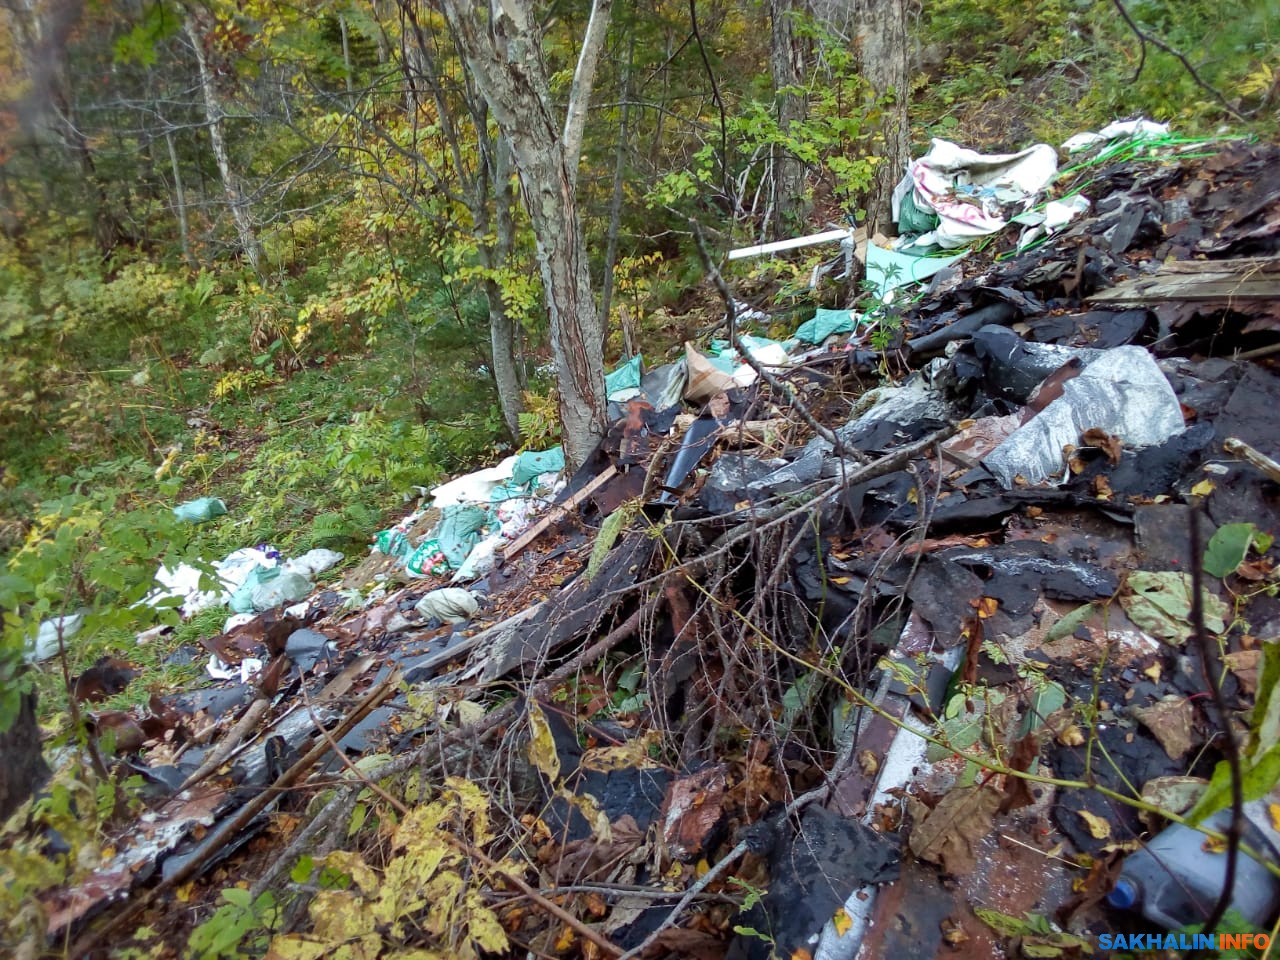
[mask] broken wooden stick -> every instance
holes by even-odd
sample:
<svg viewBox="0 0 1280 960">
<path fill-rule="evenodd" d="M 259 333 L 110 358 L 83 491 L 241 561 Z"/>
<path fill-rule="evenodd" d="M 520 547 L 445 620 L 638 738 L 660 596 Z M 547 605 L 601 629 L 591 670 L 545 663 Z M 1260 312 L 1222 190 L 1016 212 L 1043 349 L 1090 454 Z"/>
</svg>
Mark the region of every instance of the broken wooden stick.
<svg viewBox="0 0 1280 960">
<path fill-rule="evenodd" d="M 550 526 L 562 519 L 574 508 L 617 473 L 616 466 L 610 465 L 580 490 L 561 503 L 553 506 L 543 518 L 504 549 L 502 556 L 504 561 L 512 559 Z"/>
<path fill-rule="evenodd" d="M 1262 453 L 1238 438 L 1227 438 L 1223 445 L 1225 451 L 1249 463 L 1270 478 L 1273 482 L 1280 483 L 1280 463 Z"/>
<path fill-rule="evenodd" d="M 271 698 L 261 695 L 249 705 L 240 719 L 227 733 L 200 766 L 183 781 L 179 788 L 179 792 L 188 789 L 216 771 L 232 755 L 243 740 L 258 724 L 266 714 L 271 704 Z"/>
</svg>

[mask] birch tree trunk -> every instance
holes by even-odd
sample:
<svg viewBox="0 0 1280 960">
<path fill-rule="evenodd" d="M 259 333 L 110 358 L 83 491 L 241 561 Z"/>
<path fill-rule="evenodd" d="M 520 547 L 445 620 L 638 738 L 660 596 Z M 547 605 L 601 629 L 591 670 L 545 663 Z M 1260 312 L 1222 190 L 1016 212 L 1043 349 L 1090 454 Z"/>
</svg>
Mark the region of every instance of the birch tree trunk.
<svg viewBox="0 0 1280 960">
<path fill-rule="evenodd" d="M 481 285 L 486 298 L 489 320 L 491 370 L 503 418 L 513 440 L 520 441 L 519 415 L 524 409 L 522 393 L 525 382 L 523 367 L 516 357 L 516 324 L 509 312 L 497 274 L 509 265 L 515 243 L 513 171 L 510 146 L 490 129 L 488 105 L 471 82 L 464 81 L 452 94 L 460 96 L 475 133 L 476 162 L 466 161 L 453 103 L 441 82 L 442 73 L 437 66 L 432 39 L 421 25 L 413 0 L 401 0 L 401 6 L 414 43 L 406 42 L 404 68 L 408 95 L 414 98 L 412 112 L 416 117 L 419 90 L 430 91 L 454 174 L 463 189 L 464 200 L 471 215 L 471 230 L 477 244 L 477 256 L 488 275 Z M 452 188 L 440 165 L 428 173 L 439 190 L 449 192 Z"/>
<path fill-rule="evenodd" d="M 786 89 L 799 86 L 804 80 L 804 51 L 802 42 L 796 35 L 791 13 L 798 8 L 796 0 L 768 0 L 771 26 L 770 64 L 775 93 L 775 104 L 780 132 L 786 134 L 797 121 L 803 120 L 808 112 L 804 96 Z M 804 167 L 798 158 L 780 145 L 774 145 L 772 152 L 773 201 L 772 232 L 777 239 L 788 235 L 805 216 Z"/>
<path fill-rule="evenodd" d="M 573 81 L 565 123 L 556 122 L 551 101 L 549 78 L 542 56 L 540 31 L 528 0 L 496 0 L 488 10 L 467 0 L 439 0 L 470 75 L 512 151 L 535 238 L 535 247 L 549 313 L 551 339 L 560 392 L 560 413 L 566 457 L 571 467 L 581 466 L 606 430 L 601 320 L 596 309 L 575 188 L 581 138 L 579 120 L 586 112 L 599 51 L 582 50 Z M 603 43 L 613 0 L 594 0 L 584 45 Z"/>
<path fill-rule="evenodd" d="M 204 33 L 197 22 L 194 14 L 188 11 L 185 18 L 184 27 L 193 48 L 196 58 L 204 108 L 213 152 L 235 227 L 240 247 L 254 273 L 262 279 L 261 252 L 245 198 L 237 176 L 232 168 L 225 138 L 224 113 L 220 96 L 204 44 Z"/>
<path fill-rule="evenodd" d="M 199 267 L 193 255 L 190 239 L 185 190 L 181 175 L 181 170 L 172 131 L 166 129 L 164 136 L 172 170 L 175 206 L 179 229 L 180 240 L 184 261 L 192 267 Z"/>
<path fill-rule="evenodd" d="M 854 21 L 857 31 L 857 49 L 862 72 L 878 96 L 890 95 L 893 101 L 882 113 L 880 158 L 866 202 L 869 235 L 878 230 L 891 232 L 891 197 L 895 184 L 901 179 L 910 156 L 908 115 L 909 79 L 909 51 L 905 0 L 854 0 Z"/>
</svg>

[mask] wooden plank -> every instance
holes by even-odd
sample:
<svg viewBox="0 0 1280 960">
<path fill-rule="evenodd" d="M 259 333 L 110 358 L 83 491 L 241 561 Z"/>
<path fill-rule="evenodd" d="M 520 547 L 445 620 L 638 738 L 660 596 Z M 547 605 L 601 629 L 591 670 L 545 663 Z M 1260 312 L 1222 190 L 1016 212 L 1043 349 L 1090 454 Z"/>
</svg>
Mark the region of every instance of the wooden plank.
<svg viewBox="0 0 1280 960">
<path fill-rule="evenodd" d="M 1088 297 L 1091 302 L 1132 303 L 1140 304 L 1149 302 L 1177 300 L 1193 302 L 1205 301 L 1271 299 L 1280 297 L 1280 278 L 1245 279 L 1229 275 L 1212 275 L 1183 279 L 1153 277 L 1130 282 Z"/>
<path fill-rule="evenodd" d="M 1259 257 L 1212 261 L 1207 260 L 1173 261 L 1163 265 L 1157 273 L 1131 279 L 1086 298 L 1093 302 L 1128 303 L 1143 303 L 1176 300 L 1192 302 L 1203 301 L 1266 299 L 1280 297 L 1280 257 Z"/>
<path fill-rule="evenodd" d="M 564 517 L 570 511 L 617 474 L 616 466 L 610 465 L 579 491 L 560 504 L 554 505 L 542 519 L 527 530 L 504 550 L 502 556 L 504 561 L 512 559 L 550 526 Z"/>
<path fill-rule="evenodd" d="M 1222 273 L 1237 276 L 1247 275 L 1258 271 L 1265 272 L 1280 271 L 1280 258 L 1272 256 L 1267 257 L 1239 258 L 1227 260 L 1175 260 L 1163 264 L 1156 275 L 1179 274 Z"/>
</svg>

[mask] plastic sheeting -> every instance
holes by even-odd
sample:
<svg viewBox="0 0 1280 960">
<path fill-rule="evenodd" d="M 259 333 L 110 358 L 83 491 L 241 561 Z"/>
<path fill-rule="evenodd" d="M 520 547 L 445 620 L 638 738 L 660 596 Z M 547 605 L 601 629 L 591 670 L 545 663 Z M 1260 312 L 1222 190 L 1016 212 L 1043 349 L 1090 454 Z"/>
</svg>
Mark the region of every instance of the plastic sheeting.
<svg viewBox="0 0 1280 960">
<path fill-rule="evenodd" d="M 1088 131 L 1077 134 L 1062 143 L 1062 148 L 1069 153 L 1076 153 L 1087 149 L 1095 145 L 1123 138 L 1136 140 L 1157 139 L 1169 136 L 1170 128 L 1168 124 L 1158 123 L 1145 119 L 1137 119 L 1128 121 L 1115 121 L 1097 132 Z"/>
<path fill-rule="evenodd" d="M 608 399 L 621 401 L 635 396 L 639 391 L 642 374 L 642 356 L 638 355 L 621 364 L 612 372 L 605 376 L 605 388 Z"/>
<path fill-rule="evenodd" d="M 1003 441 L 982 463 L 1005 488 L 1013 488 L 1019 475 L 1029 483 L 1038 483 L 1063 471 L 1063 447 L 1079 444 L 1082 432 L 1096 427 L 1120 438 L 1128 446 L 1139 447 L 1161 443 L 1185 430 L 1183 416 L 1175 393 L 1147 349 L 1137 346 L 1125 346 L 1110 350 L 1088 363 L 1078 376 L 1065 382 L 1061 396 Z"/>
<path fill-rule="evenodd" d="M 1039 211 L 1030 211 L 1012 218 L 1013 222 L 1027 224 L 1027 228 L 1023 232 L 1019 239 L 1018 248 L 1022 249 L 1044 236 L 1050 235 L 1090 209 L 1091 201 L 1080 193 L 1066 199 L 1050 201 Z"/>
<path fill-rule="evenodd" d="M 641 390 L 645 397 L 657 412 L 665 411 L 681 402 L 688 380 L 688 368 L 685 360 L 682 359 L 674 363 L 664 365 L 647 372 L 641 380 Z"/>
<path fill-rule="evenodd" d="M 820 344 L 833 335 L 854 332 L 857 322 L 853 311 L 846 309 L 835 310 L 827 309 L 818 309 L 813 318 L 801 324 L 794 334 L 796 339 L 812 344 Z"/>
<path fill-rule="evenodd" d="M 877 296 L 884 300 L 889 292 L 907 284 L 921 282 L 931 277 L 937 272 L 961 259 L 965 253 L 942 257 L 922 257 L 891 250 L 869 243 L 866 254 L 866 276 L 868 283 L 874 284 Z"/>
<path fill-rule="evenodd" d="M 511 479 L 515 485 L 523 486 L 530 483 L 544 473 L 558 473 L 565 469 L 565 458 L 562 446 L 557 445 L 545 451 L 538 452 L 529 451 L 519 454 L 513 468 Z"/>
<path fill-rule="evenodd" d="M 907 173 L 893 193 L 893 218 L 901 224 L 902 200 L 909 192 L 918 210 L 932 210 L 939 218 L 938 227 L 915 240 L 917 246 L 936 245 L 944 249 L 961 247 L 974 239 L 1000 231 L 1008 223 L 1002 208 L 1007 205 L 1024 203 L 1042 190 L 1057 173 L 1057 150 L 1046 144 L 1037 144 L 1015 154 L 984 155 L 945 140 L 934 138 L 927 154 L 909 164 Z"/>
<path fill-rule="evenodd" d="M 434 506 L 442 510 L 460 504 L 486 504 L 490 502 L 493 490 L 512 478 L 517 456 L 513 455 L 505 459 L 499 465 L 461 476 L 431 490 Z"/>
</svg>

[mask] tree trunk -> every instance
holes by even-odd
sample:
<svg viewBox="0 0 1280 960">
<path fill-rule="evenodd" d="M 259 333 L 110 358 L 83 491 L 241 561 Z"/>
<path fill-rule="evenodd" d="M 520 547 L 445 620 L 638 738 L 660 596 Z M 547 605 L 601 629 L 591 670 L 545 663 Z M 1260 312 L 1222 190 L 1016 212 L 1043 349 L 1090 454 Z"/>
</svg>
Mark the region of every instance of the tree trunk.
<svg viewBox="0 0 1280 960">
<path fill-rule="evenodd" d="M 42 754 L 39 728 L 36 718 L 37 693 L 31 691 L 22 695 L 18 714 L 13 724 L 6 730 L 0 732 L 0 756 L 4 759 L 0 765 L 0 823 L 8 818 L 50 775 Z"/>
<path fill-rule="evenodd" d="M 605 343 L 608 339 L 614 282 L 613 272 L 616 262 L 622 210 L 624 179 L 628 143 L 632 69 L 634 60 L 634 32 L 628 44 L 628 53 L 622 79 L 622 103 L 609 210 L 609 220 L 600 297 L 600 314 Z M 629 326 L 623 323 L 624 352 L 628 360 L 633 354 L 634 346 L 631 342 Z"/>
<path fill-rule="evenodd" d="M 204 107 L 212 148 L 241 248 L 253 272 L 262 279 L 261 252 L 251 219 L 248 204 L 242 192 L 238 178 L 232 168 L 225 138 L 224 121 L 225 114 L 204 44 L 204 35 L 192 13 L 188 12 L 185 21 L 185 29 L 196 57 Z"/>
<path fill-rule="evenodd" d="M 804 96 L 786 89 L 800 86 L 804 79 L 804 47 L 795 33 L 792 12 L 797 9 L 796 0 L 769 0 L 771 27 L 770 61 L 779 131 L 788 134 L 793 124 L 804 119 L 807 113 L 807 104 Z M 806 211 L 804 191 L 805 171 L 802 162 L 792 153 L 779 144 L 772 148 L 773 210 L 772 223 L 768 225 L 777 239 L 788 236 L 804 218 Z"/>
<path fill-rule="evenodd" d="M 892 96 L 892 102 L 882 114 L 880 159 L 867 199 L 867 223 L 869 236 L 877 230 L 892 232 L 891 197 L 895 185 L 902 177 L 910 156 L 908 112 L 909 79 L 908 74 L 909 47 L 906 25 L 906 0 L 855 0 L 855 18 L 859 61 L 863 72 L 877 96 Z"/>
<path fill-rule="evenodd" d="M 487 274 L 480 286 L 488 303 L 491 371 L 503 419 L 513 440 L 520 441 L 519 415 L 523 410 L 524 375 L 516 356 L 516 324 L 509 314 L 497 273 L 509 264 L 515 243 L 514 198 L 510 149 L 501 136 L 495 137 L 490 127 L 486 102 L 470 82 L 464 82 L 459 91 L 475 132 L 477 162 L 471 165 L 464 160 L 461 136 L 454 115 L 456 111 L 444 88 L 429 38 L 419 21 L 414 3 L 402 0 L 401 9 L 412 30 L 406 31 L 404 70 L 407 90 L 417 103 L 419 87 L 430 91 L 456 177 L 464 189 L 465 202 L 471 215 L 471 230 L 477 245 L 477 256 Z M 437 189 L 448 191 L 452 188 L 438 172 L 433 178 Z M 416 105 L 411 115 L 417 116 Z"/>
<path fill-rule="evenodd" d="M 193 268 L 198 266 L 191 247 L 185 190 L 181 175 L 180 165 L 172 132 L 166 129 L 164 136 L 172 169 L 175 205 L 179 231 L 180 242 L 184 261 Z"/>
<path fill-rule="evenodd" d="M 604 387 L 601 321 L 594 302 L 582 226 L 578 216 L 575 185 L 579 151 L 567 151 L 565 136 L 576 136 L 573 119 L 589 100 L 597 54 L 582 53 L 572 85 L 566 124 L 557 123 L 553 118 L 548 74 L 542 58 L 540 33 L 527 0 L 505 0 L 492 6 L 487 17 L 468 0 L 441 0 L 441 6 L 474 82 L 487 103 L 499 130 L 511 148 L 535 238 L 535 246 L 550 318 L 551 339 L 560 390 L 560 414 L 566 458 L 573 469 L 582 464 L 604 433 L 606 400 Z M 586 44 L 602 40 L 612 0 L 594 0 Z"/>
<path fill-rule="evenodd" d="M 485 284 L 490 316 L 490 330 L 494 378 L 504 419 L 514 440 L 520 441 L 519 414 L 524 411 L 523 390 L 525 380 L 521 364 L 516 355 L 516 325 L 508 311 L 499 285 L 490 279 Z M 508 145 L 499 138 L 491 147 L 492 163 L 486 165 L 485 173 L 491 189 L 485 192 L 494 200 L 495 241 L 489 255 L 496 267 L 509 264 L 515 241 L 514 205 L 515 199 L 512 184 L 511 153 Z"/>
</svg>

